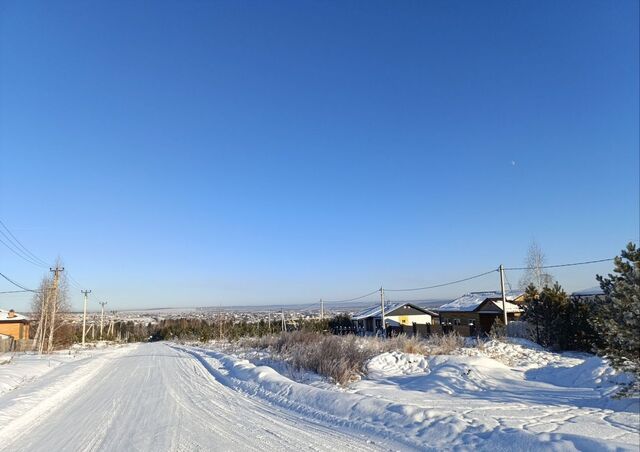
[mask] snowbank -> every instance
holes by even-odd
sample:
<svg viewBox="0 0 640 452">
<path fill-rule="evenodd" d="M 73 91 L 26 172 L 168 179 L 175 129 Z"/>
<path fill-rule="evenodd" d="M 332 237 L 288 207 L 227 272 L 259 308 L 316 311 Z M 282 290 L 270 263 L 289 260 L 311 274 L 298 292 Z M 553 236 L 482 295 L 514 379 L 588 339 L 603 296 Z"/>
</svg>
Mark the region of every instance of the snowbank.
<svg viewBox="0 0 640 452">
<path fill-rule="evenodd" d="M 127 347 L 123 345 L 118 346 L 101 344 L 98 346 L 99 350 L 92 348 L 73 347 L 68 350 L 60 350 L 48 355 L 40 355 L 32 353 L 4 353 L 0 354 L 0 395 L 13 390 L 29 382 L 36 380 L 51 371 L 62 365 L 91 357 L 97 354 L 105 353 L 116 348 Z"/>
<path fill-rule="evenodd" d="M 63 354 L 59 353 L 50 355 L 41 356 L 33 354 L 11 354 L 7 353 L 0 356 L 0 395 L 15 389 L 25 383 L 36 379 L 64 363 L 73 361 L 79 358 L 74 354 Z"/>
<path fill-rule="evenodd" d="M 492 358 L 509 366 L 525 368 L 537 368 L 547 366 L 554 363 L 567 362 L 568 356 L 547 351 L 536 343 L 520 338 L 510 338 L 504 341 L 494 340 L 479 343 L 474 340 L 472 346 L 460 348 L 456 353 L 468 356 L 480 356 Z M 570 360 L 571 365 L 578 364 L 580 359 Z"/>
<path fill-rule="evenodd" d="M 375 378 L 379 378 L 391 376 L 415 374 L 415 373 L 428 372 L 428 361 L 424 356 L 415 354 L 408 354 L 400 352 L 388 352 L 379 355 L 370 360 L 367 364 L 366 370 L 368 375 Z"/>
<path fill-rule="evenodd" d="M 215 379 L 230 388 L 320 420 L 404 441 L 408 447 L 424 450 L 456 449 L 493 450 L 527 450 L 531 449 L 562 450 L 637 450 L 638 428 L 637 401 L 622 407 L 611 403 L 587 376 L 582 377 L 588 384 L 574 388 L 534 379 L 528 372 L 550 365 L 561 373 L 570 368 L 575 375 L 557 376 L 581 385 L 578 375 L 591 368 L 592 375 L 601 375 L 598 364 L 584 359 L 553 354 L 524 345 L 495 343 L 471 356 L 464 353 L 428 358 L 396 352 L 379 355 L 368 363 L 369 377 L 350 386 L 350 392 L 331 391 L 293 381 L 267 366 L 256 366 L 248 361 L 214 351 L 188 347 L 176 347 L 197 358 Z M 525 363 L 524 367 L 516 368 L 506 364 L 504 360 Z M 525 353 L 532 353 L 532 362 L 525 362 Z"/>
</svg>

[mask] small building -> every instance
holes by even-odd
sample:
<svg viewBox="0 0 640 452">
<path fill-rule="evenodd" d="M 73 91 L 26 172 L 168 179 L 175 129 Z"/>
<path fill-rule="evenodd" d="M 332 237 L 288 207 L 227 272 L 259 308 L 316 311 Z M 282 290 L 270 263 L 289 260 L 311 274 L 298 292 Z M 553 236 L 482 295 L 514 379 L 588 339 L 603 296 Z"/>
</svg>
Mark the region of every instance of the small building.
<svg viewBox="0 0 640 452">
<path fill-rule="evenodd" d="M 12 309 L 7 311 L 0 309 L 0 335 L 10 336 L 15 340 L 29 339 L 29 330 L 30 322 L 27 317 L 17 313 Z"/>
<path fill-rule="evenodd" d="M 411 303 L 402 302 L 385 304 L 385 321 L 387 329 L 387 334 L 398 334 L 402 333 L 410 335 L 417 335 L 426 336 L 430 334 L 433 320 L 438 314 Z M 378 304 L 353 315 L 352 319 L 358 332 L 365 335 L 372 335 L 378 333 L 382 328 L 382 321 L 381 306 Z"/>
<path fill-rule="evenodd" d="M 496 320 L 503 318 L 502 299 L 502 292 L 470 292 L 438 308 L 442 328 L 444 333 L 456 332 L 462 336 L 472 336 L 488 334 Z M 508 321 L 518 320 L 523 311 L 521 304 L 524 298 L 524 292 L 519 290 L 511 290 L 506 293 L 506 303 L 507 317 Z"/>
<path fill-rule="evenodd" d="M 604 297 L 605 293 L 600 286 L 596 286 L 586 289 L 576 291 L 571 294 L 571 297 L 581 299 L 596 300 Z"/>
</svg>

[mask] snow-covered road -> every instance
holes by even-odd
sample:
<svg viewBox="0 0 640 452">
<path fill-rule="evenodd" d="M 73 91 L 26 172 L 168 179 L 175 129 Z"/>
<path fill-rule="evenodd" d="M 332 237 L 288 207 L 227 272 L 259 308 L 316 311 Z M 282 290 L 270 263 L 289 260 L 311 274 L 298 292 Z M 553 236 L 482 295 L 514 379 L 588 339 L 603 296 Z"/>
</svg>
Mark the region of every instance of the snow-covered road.
<svg viewBox="0 0 640 452">
<path fill-rule="evenodd" d="M 454 354 L 428 357 L 397 352 L 380 354 L 368 363 L 368 377 L 345 388 L 323 381 L 290 374 L 286 365 L 261 357 L 254 363 L 227 350 L 167 343 L 140 344 L 94 350 L 60 352 L 51 356 L 17 355 L 10 363 L 0 365 L 0 451 L 74 451 L 317 450 L 526 451 L 530 450 L 561 451 L 636 451 L 640 442 L 639 399 L 613 400 L 609 395 L 620 377 L 600 358 L 583 354 L 554 354 L 534 345 L 491 341 L 480 347 L 461 348 Z"/>
<path fill-rule="evenodd" d="M 0 396 L 0 451 L 87 451 L 91 450 L 132 451 L 251 450 L 378 450 L 399 447 L 391 443 L 304 417 L 300 414 L 233 390 L 219 383 L 203 363 L 195 355 L 163 343 L 155 343 L 117 349 L 60 366 L 37 379 Z"/>
</svg>

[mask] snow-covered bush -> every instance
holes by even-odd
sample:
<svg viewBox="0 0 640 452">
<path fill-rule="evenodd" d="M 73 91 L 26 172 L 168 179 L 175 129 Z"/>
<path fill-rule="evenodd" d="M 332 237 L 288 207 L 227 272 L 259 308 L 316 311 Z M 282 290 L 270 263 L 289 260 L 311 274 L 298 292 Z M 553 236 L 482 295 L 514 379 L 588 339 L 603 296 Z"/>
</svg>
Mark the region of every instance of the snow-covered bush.
<svg viewBox="0 0 640 452">
<path fill-rule="evenodd" d="M 295 331 L 297 332 L 285 332 L 278 335 L 253 338 L 242 338 L 233 344 L 233 350 L 259 349 L 269 350 L 275 358 L 284 360 L 297 370 L 309 370 L 329 378 L 340 384 L 346 384 L 359 378 L 366 373 L 366 364 L 374 356 L 390 352 L 401 352 L 409 354 L 425 356 L 451 354 L 464 345 L 464 339 L 456 334 L 432 336 L 426 339 L 401 335 L 387 339 L 375 337 L 361 337 L 352 335 L 340 336 L 328 335 L 315 332 Z"/>
<path fill-rule="evenodd" d="M 496 319 L 491 328 L 489 335 L 490 338 L 496 340 L 504 339 L 507 335 L 506 325 L 504 323 L 501 319 Z"/>
<path fill-rule="evenodd" d="M 513 338 L 520 338 L 525 339 L 531 341 L 535 341 L 535 330 L 528 322 L 524 321 L 512 321 L 507 324 L 506 333 L 507 336 Z"/>
</svg>

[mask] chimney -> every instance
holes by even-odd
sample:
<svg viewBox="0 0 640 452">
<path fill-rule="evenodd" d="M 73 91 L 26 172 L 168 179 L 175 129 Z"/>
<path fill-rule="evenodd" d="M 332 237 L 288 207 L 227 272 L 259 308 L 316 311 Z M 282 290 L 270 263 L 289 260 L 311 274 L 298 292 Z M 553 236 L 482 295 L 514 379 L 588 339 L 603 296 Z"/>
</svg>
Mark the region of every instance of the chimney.
<svg viewBox="0 0 640 452">
<path fill-rule="evenodd" d="M 16 314 L 14 310 L 12 308 L 8 313 L 7 318 L 15 318 L 16 316 Z"/>
</svg>

